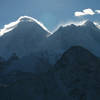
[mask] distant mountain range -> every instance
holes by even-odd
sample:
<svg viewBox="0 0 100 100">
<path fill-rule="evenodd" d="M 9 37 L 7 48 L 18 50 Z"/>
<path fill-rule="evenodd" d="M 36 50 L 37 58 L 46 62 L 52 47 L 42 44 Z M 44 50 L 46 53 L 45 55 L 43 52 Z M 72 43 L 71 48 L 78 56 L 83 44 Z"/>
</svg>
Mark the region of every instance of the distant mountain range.
<svg viewBox="0 0 100 100">
<path fill-rule="evenodd" d="M 99 50 L 100 52 L 100 45 L 99 47 L 100 41 L 100 29 L 96 27 L 96 26 L 93 22 L 89 21 L 87 21 L 83 24 L 78 26 L 73 24 L 65 26 L 63 26 L 59 27 L 57 31 L 56 31 L 52 34 L 38 21 L 36 19 L 26 16 L 22 16 L 24 17 L 20 17 L 16 22 L 12 22 L 15 24 L 9 25 L 4 29 L 2 29 L 6 31 L 1 31 L 3 35 L 1 35 L 0 40 L 0 55 L 6 57 L 8 57 L 12 55 L 12 53 L 16 53 L 17 55 L 21 57 L 23 56 L 27 56 L 33 53 L 42 52 L 48 52 L 49 58 L 51 59 L 55 59 L 50 56 L 57 54 L 55 55 L 58 56 L 58 54 L 62 53 L 66 50 L 72 46 L 74 46 L 78 45 L 82 46 L 86 48 L 95 54 L 95 55 L 100 56 Z"/>
</svg>

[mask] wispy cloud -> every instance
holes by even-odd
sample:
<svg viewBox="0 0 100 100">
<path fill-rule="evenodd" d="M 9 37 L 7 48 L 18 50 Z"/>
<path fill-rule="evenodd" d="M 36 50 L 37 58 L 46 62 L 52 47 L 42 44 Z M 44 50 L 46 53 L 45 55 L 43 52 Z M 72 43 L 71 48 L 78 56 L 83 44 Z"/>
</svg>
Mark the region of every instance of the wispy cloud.
<svg viewBox="0 0 100 100">
<path fill-rule="evenodd" d="M 96 14 L 95 13 L 92 9 L 88 8 L 89 9 L 85 9 L 82 11 L 77 11 L 73 14 L 78 17 L 79 16 L 92 15 Z"/>
</svg>

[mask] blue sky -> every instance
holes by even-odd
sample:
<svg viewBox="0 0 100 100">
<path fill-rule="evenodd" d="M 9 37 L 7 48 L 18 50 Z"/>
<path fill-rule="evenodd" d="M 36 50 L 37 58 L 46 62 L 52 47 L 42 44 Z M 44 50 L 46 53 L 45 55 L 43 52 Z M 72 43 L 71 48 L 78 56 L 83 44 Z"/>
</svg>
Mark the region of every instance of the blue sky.
<svg viewBox="0 0 100 100">
<path fill-rule="evenodd" d="M 2 26 L 16 20 L 21 16 L 30 16 L 37 19 L 43 23 L 50 31 L 56 28 L 59 24 L 71 21 L 79 21 L 85 19 L 89 19 L 95 21 L 100 21 L 100 14 L 96 14 L 92 16 L 90 15 L 78 17 L 74 16 L 74 13 L 78 11 L 83 11 L 85 9 L 89 8 L 93 10 L 93 11 L 98 10 L 100 9 L 100 0 L 0 0 L 0 13 L 1 11 L 0 18 L 0 28 L 4 27 Z"/>
</svg>

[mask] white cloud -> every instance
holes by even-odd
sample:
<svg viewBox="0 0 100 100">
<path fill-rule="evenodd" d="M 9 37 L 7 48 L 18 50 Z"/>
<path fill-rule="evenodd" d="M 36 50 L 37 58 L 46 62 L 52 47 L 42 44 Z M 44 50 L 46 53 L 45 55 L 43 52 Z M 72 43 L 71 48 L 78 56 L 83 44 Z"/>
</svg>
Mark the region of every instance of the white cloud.
<svg viewBox="0 0 100 100">
<path fill-rule="evenodd" d="M 93 10 L 88 8 L 88 9 L 83 10 L 84 13 L 88 15 L 94 15 L 95 13 Z"/>
<path fill-rule="evenodd" d="M 96 10 L 94 11 L 98 14 L 100 14 L 100 10 Z"/>
<path fill-rule="evenodd" d="M 86 15 L 82 12 L 75 12 L 75 16 L 83 16 Z"/>
<path fill-rule="evenodd" d="M 80 11 L 75 12 L 74 15 L 78 17 L 79 16 L 92 15 L 96 14 L 95 13 L 92 9 L 88 8 L 89 9 L 84 9 L 82 12 Z"/>
</svg>

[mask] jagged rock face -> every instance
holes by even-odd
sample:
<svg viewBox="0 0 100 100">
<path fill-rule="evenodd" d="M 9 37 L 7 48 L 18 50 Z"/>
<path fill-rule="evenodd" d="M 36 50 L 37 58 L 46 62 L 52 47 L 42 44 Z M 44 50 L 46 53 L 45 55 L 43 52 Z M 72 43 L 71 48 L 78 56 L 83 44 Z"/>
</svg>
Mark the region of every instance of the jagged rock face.
<svg viewBox="0 0 100 100">
<path fill-rule="evenodd" d="M 61 100 L 95 100 L 93 99 L 98 100 L 100 97 L 99 92 L 100 94 L 100 60 L 99 58 L 95 56 L 86 49 L 83 48 L 79 46 L 75 47 L 73 47 L 71 48 L 63 54 L 63 56 L 57 61 L 56 65 L 47 72 L 43 73 L 38 73 L 37 75 L 32 73 L 20 72 L 14 72 L 9 74 L 6 78 L 4 77 L 2 79 L 6 81 L 1 81 L 1 85 L 0 92 L 1 93 L 4 95 L 0 96 L 0 99 L 4 100 L 8 100 L 8 98 L 16 100 L 19 99 L 19 100 L 23 99 L 26 100 L 28 99 L 33 100 L 31 99 L 38 100 L 56 100 L 54 99 Z"/>
</svg>

